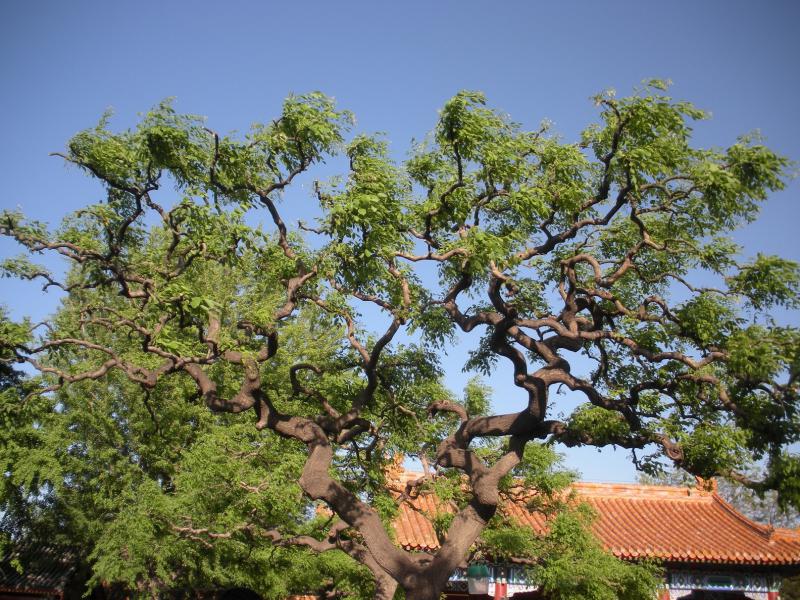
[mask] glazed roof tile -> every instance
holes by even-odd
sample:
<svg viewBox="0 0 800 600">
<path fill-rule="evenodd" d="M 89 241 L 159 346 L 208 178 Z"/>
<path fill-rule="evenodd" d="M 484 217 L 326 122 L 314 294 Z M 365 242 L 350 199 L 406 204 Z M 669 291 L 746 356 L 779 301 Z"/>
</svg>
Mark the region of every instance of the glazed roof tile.
<svg viewBox="0 0 800 600">
<path fill-rule="evenodd" d="M 755 523 L 739 513 L 713 491 L 676 487 L 620 484 L 578 483 L 573 486 L 578 498 L 592 506 L 598 515 L 592 528 L 605 548 L 621 559 L 651 558 L 669 562 L 763 565 L 800 565 L 800 532 L 786 529 L 775 529 Z M 395 525 L 397 543 L 409 550 L 432 551 L 439 546 L 433 527 L 425 515 L 448 509 L 431 494 L 418 496 L 413 502 L 413 507 L 402 504 Z M 538 532 L 544 531 L 546 525 L 542 514 L 529 512 L 521 501 L 510 504 L 507 510 L 514 518 Z M 404 474 L 403 480 L 413 479 L 415 474 Z"/>
</svg>

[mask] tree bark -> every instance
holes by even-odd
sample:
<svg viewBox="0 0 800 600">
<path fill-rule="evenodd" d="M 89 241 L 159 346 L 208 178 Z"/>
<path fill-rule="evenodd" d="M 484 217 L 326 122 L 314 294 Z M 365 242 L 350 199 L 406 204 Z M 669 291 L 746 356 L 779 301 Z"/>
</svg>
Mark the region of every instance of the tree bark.
<svg viewBox="0 0 800 600">
<path fill-rule="evenodd" d="M 439 600 L 440 596 L 444 589 L 444 585 L 439 586 L 433 581 L 427 581 L 420 577 L 418 583 L 412 587 L 403 587 L 406 594 L 406 600 Z"/>
</svg>

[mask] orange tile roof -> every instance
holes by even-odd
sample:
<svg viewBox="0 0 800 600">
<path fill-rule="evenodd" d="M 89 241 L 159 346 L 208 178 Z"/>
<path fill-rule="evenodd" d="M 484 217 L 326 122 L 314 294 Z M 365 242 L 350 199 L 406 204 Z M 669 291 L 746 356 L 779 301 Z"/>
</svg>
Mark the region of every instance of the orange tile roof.
<svg viewBox="0 0 800 600">
<path fill-rule="evenodd" d="M 579 498 L 593 507 L 598 517 L 592 528 L 605 548 L 621 559 L 653 558 L 669 562 L 721 564 L 775 565 L 800 565 L 800 535 L 797 531 L 784 529 L 775 530 L 751 521 L 739 513 L 714 492 L 688 488 L 626 484 L 577 483 L 573 487 Z M 396 538 L 400 545 L 409 550 L 432 551 L 439 546 L 433 527 L 423 513 L 432 514 L 445 509 L 434 495 L 422 495 L 414 500 L 414 509 L 403 504 L 395 522 Z M 511 504 L 507 511 L 520 522 L 542 532 L 546 523 L 541 514 L 528 512 L 521 502 Z M 402 473 L 401 479 L 407 480 L 419 475 Z"/>
</svg>

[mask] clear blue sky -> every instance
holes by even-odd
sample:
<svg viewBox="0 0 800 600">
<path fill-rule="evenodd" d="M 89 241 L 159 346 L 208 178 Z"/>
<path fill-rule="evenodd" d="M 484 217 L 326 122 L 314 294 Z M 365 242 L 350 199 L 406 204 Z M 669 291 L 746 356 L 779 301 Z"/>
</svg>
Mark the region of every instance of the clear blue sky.
<svg viewBox="0 0 800 600">
<path fill-rule="evenodd" d="M 219 131 L 246 130 L 251 122 L 273 119 L 287 93 L 322 90 L 356 113 L 359 131 L 385 131 L 396 157 L 403 158 L 412 137 L 422 137 L 433 125 L 442 102 L 460 89 L 484 90 L 492 104 L 531 128 L 547 117 L 568 141 L 595 117 L 590 95 L 611 86 L 624 95 L 646 77 L 672 78 L 672 93 L 713 112 L 713 119 L 696 127 L 696 142 L 702 146 L 731 144 L 738 134 L 759 129 L 774 149 L 800 161 L 800 36 L 800 3 L 793 1 L 507 1 L 429 0 L 337 2 L 200 1 L 5 1 L 0 4 L 0 177 L 0 208 L 19 206 L 30 216 L 55 223 L 63 214 L 101 197 L 99 188 L 49 155 L 80 129 L 93 125 L 104 109 L 114 107 L 117 127 L 132 125 L 137 115 L 165 97 L 176 96 L 178 110 L 207 115 L 209 126 Z M 762 250 L 800 260 L 798 182 L 794 180 L 786 191 L 773 197 L 759 222 L 737 234 L 748 255 Z M 635 476 L 621 453 L 570 453 L 571 464 L 593 480 L 630 480 Z M 40 298 L 39 287 L 1 280 L 0 299 L 15 314 L 41 317 L 54 308 L 54 298 Z M 512 387 L 498 385 L 496 398 L 501 405 L 521 400 Z M 465 379 L 455 358 L 448 362 L 453 387 L 459 389 Z M 2 239 L 0 255 L 16 254 L 18 250 Z M 796 323 L 796 315 L 781 316 Z"/>
</svg>

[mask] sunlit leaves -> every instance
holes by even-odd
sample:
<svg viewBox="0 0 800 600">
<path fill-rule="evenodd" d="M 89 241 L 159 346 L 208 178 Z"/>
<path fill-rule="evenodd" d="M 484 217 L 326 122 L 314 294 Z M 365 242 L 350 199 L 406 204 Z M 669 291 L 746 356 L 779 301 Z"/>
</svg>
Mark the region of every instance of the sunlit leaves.
<svg viewBox="0 0 800 600">
<path fill-rule="evenodd" d="M 543 444 L 531 443 L 526 446 L 522 461 L 512 472 L 511 476 L 503 484 L 510 487 L 519 486 L 521 490 L 536 490 L 525 497 L 526 506 L 529 510 L 551 516 L 567 507 L 565 503 L 572 499 L 568 487 L 577 480 L 578 474 L 574 471 L 568 470 L 564 462 L 564 458 L 551 447 Z"/>
<path fill-rule="evenodd" d="M 374 509 L 386 526 L 396 513 L 396 490 L 387 490 L 387 468 L 402 455 L 424 458 L 444 475 L 428 486 L 454 510 L 479 497 L 439 453 L 450 447 L 492 465 L 513 448 L 506 438 L 513 432 L 529 441 L 521 463 L 501 487 L 510 495 L 520 480 L 539 491 L 530 506 L 549 514 L 563 505 L 569 480 L 548 445 L 622 445 L 637 452 L 664 451 L 678 464 L 706 477 L 764 459 L 770 469 L 762 486 L 779 489 L 782 502 L 798 502 L 796 459 L 784 449 L 799 438 L 797 385 L 800 364 L 797 328 L 777 326 L 765 310 L 798 307 L 800 276 L 796 263 L 761 254 L 743 265 L 729 234 L 753 218 L 770 192 L 783 189 L 789 163 L 750 136 L 723 150 L 692 147 L 691 124 L 706 113 L 666 94 L 667 82 L 652 81 L 626 99 L 610 93 L 597 97 L 599 117 L 577 144 L 514 122 L 477 92 L 462 91 L 445 104 L 431 134 L 401 163 L 378 135 L 345 136 L 353 118 L 322 93 L 290 96 L 276 120 L 254 125 L 245 136 L 216 134 L 198 117 L 176 113 L 170 101 L 159 104 L 128 131 L 112 132 L 107 118 L 71 139 L 65 158 L 105 186 L 104 200 L 75 212 L 54 233 L 7 210 L 0 215 L 0 231 L 34 253 L 48 249 L 71 259 L 66 296 L 48 331 L 33 337 L 29 324 L 0 320 L 0 358 L 6 363 L 30 357 L 53 392 L 18 410 L 19 377 L 6 366 L 1 417 L 14 430 L 4 437 L 7 506 L 38 511 L 43 502 L 59 503 L 49 514 L 94 552 L 96 575 L 147 591 L 225 580 L 241 582 L 274 597 L 316 586 L 335 569 L 338 579 L 329 594 L 364 592 L 364 573 L 336 553 L 320 558 L 270 545 L 262 536 L 266 528 L 323 539 L 329 518 L 313 515 L 296 482 L 307 457 L 304 445 L 277 437 L 269 427 L 299 422 L 332 445 L 335 480 Z M 573 511 L 551 519 L 549 533 L 538 538 L 501 518 L 492 523 L 482 542 L 495 556 L 537 559 L 533 575 L 548 592 L 574 598 L 646 597 L 652 590 L 648 571 L 616 564 L 586 535 L 588 516 Z M 468 419 L 491 413 L 489 389 L 472 379 L 460 402 L 469 417 L 460 431 L 459 409 L 427 412 L 432 401 L 456 401 L 444 385 L 442 359 L 457 331 L 476 336 L 465 368 L 492 377 L 501 361 L 512 358 L 515 384 L 529 395 L 509 429 L 498 419 Z M 339 151 L 349 160 L 346 175 L 314 185 L 314 225 L 297 228 L 281 217 L 283 191 L 316 163 Z M 26 257 L 4 261 L 3 274 L 50 282 L 54 276 Z M 211 415 L 201 403 L 245 396 L 244 415 Z M 258 434 L 250 407 L 268 401 L 281 415 Z M 558 385 L 585 396 L 571 414 L 559 418 Z M 454 521 L 448 512 L 435 522 L 441 537 Z M 645 454 L 638 465 L 658 465 Z M 588 376 L 581 358 L 594 361 Z"/>
<path fill-rule="evenodd" d="M 578 407 L 569 417 L 568 426 L 570 434 L 575 436 L 579 439 L 584 439 L 592 445 L 603 446 L 625 440 L 630 433 L 630 427 L 620 413 L 588 404 L 584 404 Z"/>
<path fill-rule="evenodd" d="M 521 526 L 513 518 L 497 515 L 482 534 L 480 550 L 498 562 L 528 559 L 527 574 L 531 581 L 546 591 L 548 597 L 593 600 L 597 599 L 612 600 L 623 598 L 630 600 L 652 597 L 659 580 L 660 572 L 656 565 L 648 563 L 626 563 L 605 552 L 591 531 L 595 515 L 588 505 L 571 500 L 558 514 L 545 520 L 545 531 L 537 535 L 529 526 Z"/>
<path fill-rule="evenodd" d="M 797 456 L 785 452 L 772 457 L 768 466 L 767 482 L 778 491 L 778 503 L 781 508 L 786 509 L 791 506 L 796 509 L 800 502 L 800 461 Z"/>
<path fill-rule="evenodd" d="M 693 337 L 702 347 L 711 344 L 722 345 L 728 336 L 736 330 L 739 322 L 734 308 L 728 299 L 715 293 L 703 293 L 692 298 L 683 304 L 676 312 L 681 324 L 682 334 Z"/>
<path fill-rule="evenodd" d="M 288 156 L 293 155 L 295 160 L 305 158 L 311 160 L 317 160 L 334 151 L 342 141 L 343 133 L 354 120 L 350 112 L 337 110 L 333 99 L 319 92 L 313 92 L 306 94 L 289 96 L 284 102 L 282 115 L 276 124 L 272 140 L 275 149 L 280 151 L 285 149 L 284 158 L 288 166 L 293 166 Z"/>
<path fill-rule="evenodd" d="M 526 557 L 538 557 L 538 550 L 536 536 L 529 526 L 519 524 L 510 519 L 497 516 L 487 527 L 482 534 L 480 542 L 481 551 L 498 563 L 509 562 Z"/>
<path fill-rule="evenodd" d="M 341 256 L 351 254 L 357 262 L 366 266 L 375 259 L 392 257 L 396 251 L 407 246 L 404 236 L 403 225 L 405 208 L 409 187 L 404 175 L 389 159 L 386 142 L 366 136 L 358 136 L 346 147 L 352 170 L 344 188 L 322 196 L 322 202 L 327 214 L 324 224 L 338 245 L 331 249 Z M 375 275 L 366 271 L 364 276 Z"/>
<path fill-rule="evenodd" d="M 794 375 L 800 350 L 800 334 L 795 330 L 788 328 L 778 328 L 770 329 L 754 325 L 736 332 L 727 339 L 725 344 L 729 354 L 727 365 L 732 375 L 746 382 L 769 382 L 782 371 L 787 370 Z"/>
<path fill-rule="evenodd" d="M 3 359 L 2 368 L 8 368 L 8 362 L 13 362 L 15 355 L 15 351 L 18 347 L 26 345 L 32 340 L 32 335 L 30 330 L 31 324 L 27 319 L 21 322 L 12 321 L 8 316 L 4 307 L 0 307 L 0 359 Z"/>
<path fill-rule="evenodd" d="M 464 405 L 469 415 L 474 416 L 485 415 L 489 413 L 491 398 L 491 387 L 476 377 L 472 377 L 468 382 L 464 389 Z"/>
<path fill-rule="evenodd" d="M 476 158 L 476 153 L 482 141 L 486 138 L 487 130 L 503 126 L 503 121 L 491 111 L 485 108 L 486 98 L 481 92 L 462 91 L 446 103 L 442 109 L 436 133 L 437 141 L 442 145 L 449 146 L 465 160 L 472 160 Z"/>
<path fill-rule="evenodd" d="M 741 267 L 738 273 L 729 278 L 729 284 L 732 290 L 745 296 L 756 310 L 760 310 L 775 306 L 782 306 L 788 308 L 796 308 L 800 306 L 800 265 L 793 261 L 783 259 L 777 256 L 769 256 L 759 253 L 754 261 Z"/>
<path fill-rule="evenodd" d="M 698 424 L 691 430 L 678 435 L 683 449 L 685 465 L 687 469 L 696 474 L 707 478 L 729 469 L 738 469 L 746 460 L 745 448 L 747 435 L 745 431 L 732 428 L 726 425 L 717 425 L 707 422 Z"/>
<path fill-rule="evenodd" d="M 614 600 L 619 599 L 630 600 L 651 597 L 659 581 L 659 569 L 651 563 L 626 563 L 605 552 L 589 529 L 594 517 L 590 508 L 583 503 L 571 510 L 562 512 L 548 523 L 548 533 L 538 542 L 537 555 L 548 557 L 543 562 L 530 568 L 531 578 L 538 583 L 549 597 L 562 599 Z"/>
</svg>

